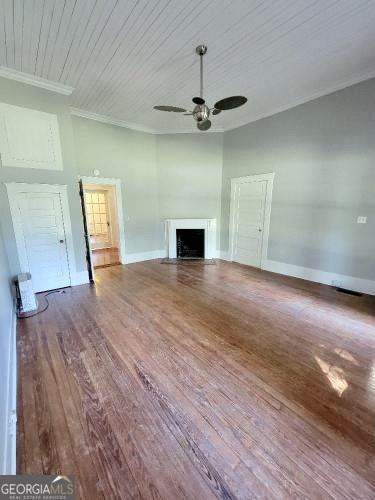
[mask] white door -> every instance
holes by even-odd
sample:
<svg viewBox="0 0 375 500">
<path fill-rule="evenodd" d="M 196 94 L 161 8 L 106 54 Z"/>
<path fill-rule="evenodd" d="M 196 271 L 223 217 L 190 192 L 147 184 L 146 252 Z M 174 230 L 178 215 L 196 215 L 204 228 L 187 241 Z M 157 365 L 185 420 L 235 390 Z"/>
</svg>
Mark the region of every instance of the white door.
<svg viewBox="0 0 375 500">
<path fill-rule="evenodd" d="M 71 286 L 67 249 L 60 193 L 26 192 L 17 194 L 17 201 L 20 214 L 25 251 L 32 279 L 34 291 L 37 292 Z"/>
<path fill-rule="evenodd" d="M 264 240 L 268 180 L 254 179 L 250 178 L 237 179 L 232 183 L 231 218 L 231 260 L 244 264 L 256 267 L 261 267 L 262 255 Z"/>
<path fill-rule="evenodd" d="M 112 246 L 111 236 L 107 192 L 99 190 L 98 191 L 86 190 L 85 193 L 86 208 L 88 228 L 90 236 L 90 242 L 93 249 L 107 248 Z"/>
</svg>

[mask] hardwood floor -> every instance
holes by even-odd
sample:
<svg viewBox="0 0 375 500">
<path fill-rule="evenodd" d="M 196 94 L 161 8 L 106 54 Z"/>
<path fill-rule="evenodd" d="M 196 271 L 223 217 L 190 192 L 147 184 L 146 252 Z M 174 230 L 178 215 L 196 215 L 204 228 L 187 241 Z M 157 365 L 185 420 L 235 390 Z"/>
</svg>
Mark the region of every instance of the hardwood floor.
<svg viewBox="0 0 375 500">
<path fill-rule="evenodd" d="M 51 305 L 45 313 L 18 323 L 19 379 L 18 438 L 18 473 L 75 474 L 79 497 L 86 499 L 160 498 L 165 499 L 254 498 L 375 499 L 375 298 L 343 295 L 328 287 L 220 261 L 212 266 L 172 266 L 149 262 L 99 269 L 95 286 L 83 285 L 49 297 Z"/>
<path fill-rule="evenodd" d="M 119 252 L 118 248 L 112 247 L 113 248 L 96 249 L 92 251 L 93 260 L 93 264 L 94 268 L 106 267 L 115 265 L 119 264 Z"/>
</svg>

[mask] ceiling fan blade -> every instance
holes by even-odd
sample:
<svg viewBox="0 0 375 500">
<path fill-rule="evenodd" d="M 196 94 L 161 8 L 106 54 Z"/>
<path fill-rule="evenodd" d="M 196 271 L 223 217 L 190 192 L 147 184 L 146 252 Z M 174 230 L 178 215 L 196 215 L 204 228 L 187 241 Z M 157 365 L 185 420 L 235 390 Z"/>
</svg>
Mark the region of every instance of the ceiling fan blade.
<svg viewBox="0 0 375 500">
<path fill-rule="evenodd" d="M 247 98 L 243 96 L 232 96 L 223 99 L 217 102 L 214 107 L 220 111 L 233 109 L 239 107 L 243 105 L 247 102 Z"/>
<path fill-rule="evenodd" d="M 217 109 L 215 107 L 212 112 L 213 115 L 217 115 L 221 113 L 221 109 Z"/>
<path fill-rule="evenodd" d="M 154 106 L 154 109 L 161 111 L 172 112 L 179 113 L 183 113 L 187 111 L 183 108 L 171 106 L 163 105 L 157 105 L 159 106 Z"/>
<path fill-rule="evenodd" d="M 211 122 L 210 120 L 205 120 L 205 121 L 197 123 L 197 128 L 202 131 L 206 131 L 211 128 L 212 123 Z"/>
<path fill-rule="evenodd" d="M 205 104 L 205 100 L 203 98 L 199 97 L 194 97 L 192 100 L 193 103 L 198 105 L 202 105 Z"/>
</svg>

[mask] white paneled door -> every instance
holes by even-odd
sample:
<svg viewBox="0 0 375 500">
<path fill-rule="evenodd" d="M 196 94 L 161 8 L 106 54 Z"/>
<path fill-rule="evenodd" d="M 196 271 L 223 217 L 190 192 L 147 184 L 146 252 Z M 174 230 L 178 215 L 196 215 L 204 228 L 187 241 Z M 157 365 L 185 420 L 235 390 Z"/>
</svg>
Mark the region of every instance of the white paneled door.
<svg viewBox="0 0 375 500">
<path fill-rule="evenodd" d="M 24 242 L 24 249 L 32 277 L 33 287 L 35 292 L 43 291 L 70 286 L 70 278 L 69 265 L 62 207 L 60 193 L 31 192 L 17 193 L 17 199 Z"/>
<path fill-rule="evenodd" d="M 268 236 L 268 227 L 270 208 L 270 190 L 272 186 L 272 179 L 268 179 L 267 176 L 254 176 L 242 178 L 233 179 L 232 183 L 231 206 L 231 229 L 230 234 L 231 242 L 231 260 L 256 267 L 261 267 L 262 259 L 266 252 L 266 248 Z"/>
</svg>

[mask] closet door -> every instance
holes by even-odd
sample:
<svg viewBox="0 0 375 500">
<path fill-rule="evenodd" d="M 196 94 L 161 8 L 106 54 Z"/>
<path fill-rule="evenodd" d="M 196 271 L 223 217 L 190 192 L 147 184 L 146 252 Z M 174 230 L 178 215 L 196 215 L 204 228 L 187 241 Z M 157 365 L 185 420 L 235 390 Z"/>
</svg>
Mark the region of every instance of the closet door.
<svg viewBox="0 0 375 500">
<path fill-rule="evenodd" d="M 24 243 L 24 249 L 32 278 L 34 291 L 38 292 L 70 286 L 71 284 L 63 215 L 60 197 L 60 193 L 27 192 L 18 194 L 17 198 Z"/>
</svg>

